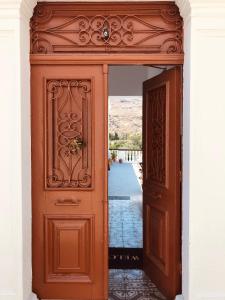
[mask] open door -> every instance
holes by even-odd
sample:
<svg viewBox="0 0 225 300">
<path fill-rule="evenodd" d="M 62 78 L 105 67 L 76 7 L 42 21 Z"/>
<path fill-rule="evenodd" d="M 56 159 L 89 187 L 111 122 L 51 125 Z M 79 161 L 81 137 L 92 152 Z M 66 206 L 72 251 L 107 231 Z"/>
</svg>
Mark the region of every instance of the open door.
<svg viewBox="0 0 225 300">
<path fill-rule="evenodd" d="M 105 103 L 104 99 L 106 95 L 107 66 L 99 65 L 32 65 L 32 77 L 31 81 L 32 101 L 32 202 L 33 228 L 33 289 L 41 299 L 107 299 L 107 231 L 107 221 L 104 217 L 104 206 L 107 193 L 107 139 L 104 126 L 105 122 Z"/>
<path fill-rule="evenodd" d="M 181 93 L 181 72 L 179 67 L 165 71 L 156 77 L 143 82 L 143 190 L 143 207 L 144 229 L 144 267 L 145 271 L 151 279 L 164 294 L 169 299 L 174 299 L 175 295 L 179 293 L 180 289 L 180 268 L 181 256 L 180 241 L 181 237 L 180 230 L 181 226 L 180 205 L 181 164 L 180 157 L 180 153 L 181 149 L 180 145 Z"/>
</svg>

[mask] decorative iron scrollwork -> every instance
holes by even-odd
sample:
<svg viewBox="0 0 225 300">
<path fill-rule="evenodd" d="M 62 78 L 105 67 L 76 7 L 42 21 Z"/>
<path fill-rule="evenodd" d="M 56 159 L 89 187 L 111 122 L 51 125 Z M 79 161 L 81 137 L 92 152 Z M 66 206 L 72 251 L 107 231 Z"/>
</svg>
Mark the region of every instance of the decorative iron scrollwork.
<svg viewBox="0 0 225 300">
<path fill-rule="evenodd" d="M 47 142 L 47 175 L 46 188 L 87 188 L 91 187 L 91 154 L 90 156 L 91 147 L 91 80 L 71 80 L 63 79 L 61 80 L 48 80 L 47 83 L 47 121 L 46 119 L 48 137 Z"/>
<path fill-rule="evenodd" d="M 37 5 L 34 15 L 31 22 L 31 53 L 85 52 L 95 51 L 99 52 L 112 51 L 136 52 L 139 48 L 139 52 L 160 53 L 183 53 L 182 45 L 183 41 L 183 24 L 177 6 L 173 4 L 163 4 L 156 9 L 153 5 L 148 8 L 145 13 L 131 12 L 127 9 L 123 14 L 112 11 L 112 14 L 104 13 L 103 8 L 97 15 L 95 10 L 91 11 L 86 16 L 84 11 L 79 15 L 79 8 L 75 4 L 71 5 L 70 13 L 66 12 L 66 16 L 64 16 L 65 10 L 60 11 L 56 9 L 54 4 L 42 4 Z"/>
<path fill-rule="evenodd" d="M 166 134 L 165 130 L 166 122 L 166 84 L 158 87 L 151 90 L 148 95 L 149 103 L 149 118 L 151 121 L 150 127 L 151 133 L 151 138 L 150 154 L 151 160 L 150 158 L 149 175 L 149 179 L 158 184 L 165 185 L 166 177 L 166 148 L 165 150 L 166 144 Z"/>
</svg>

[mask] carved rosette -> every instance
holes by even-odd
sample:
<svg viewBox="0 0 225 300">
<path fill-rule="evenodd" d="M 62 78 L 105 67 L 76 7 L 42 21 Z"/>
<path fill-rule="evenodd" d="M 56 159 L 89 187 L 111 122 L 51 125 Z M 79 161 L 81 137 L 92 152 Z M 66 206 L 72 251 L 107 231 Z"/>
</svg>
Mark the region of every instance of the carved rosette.
<svg viewBox="0 0 225 300">
<path fill-rule="evenodd" d="M 61 79 L 59 80 L 47 80 L 47 113 L 46 117 L 47 133 L 47 149 L 46 154 L 47 169 L 46 188 L 67 188 L 71 189 L 84 188 L 90 188 L 92 183 L 91 178 L 91 107 L 91 80 L 73 80 Z"/>
<path fill-rule="evenodd" d="M 31 53 L 40 53 L 44 54 L 51 53 L 80 52 L 111 52 L 130 52 L 165 53 L 183 53 L 183 32 L 182 28 L 183 24 L 178 9 L 175 5 L 163 5 L 156 9 L 150 6 L 150 4 L 146 14 L 130 13 L 128 9 L 124 14 L 113 12 L 109 14 L 102 11 L 97 15 L 95 9 L 86 15 L 84 10 L 79 15 L 79 7 L 75 4 L 71 5 L 70 13 L 66 10 L 58 11 L 53 4 L 37 4 L 31 23 Z M 103 34 L 107 30 L 107 37 Z"/>
</svg>

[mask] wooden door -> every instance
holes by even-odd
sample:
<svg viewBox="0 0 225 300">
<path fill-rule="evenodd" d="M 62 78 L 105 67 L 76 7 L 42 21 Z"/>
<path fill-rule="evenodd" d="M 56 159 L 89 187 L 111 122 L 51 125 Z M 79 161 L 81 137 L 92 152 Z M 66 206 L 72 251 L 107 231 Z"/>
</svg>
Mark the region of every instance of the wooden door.
<svg viewBox="0 0 225 300">
<path fill-rule="evenodd" d="M 143 171 L 143 194 L 144 238 L 144 267 L 146 272 L 161 291 L 170 299 L 174 299 L 175 295 L 179 293 L 180 289 L 180 259 L 181 261 L 180 237 L 180 185 L 181 175 L 180 170 L 181 166 L 180 159 L 180 115 L 181 93 L 181 73 L 179 67 L 164 72 L 157 76 L 143 83 Z"/>
<path fill-rule="evenodd" d="M 32 78 L 31 82 L 32 100 L 32 167 L 33 227 L 33 289 L 41 299 L 107 299 L 107 227 L 107 221 L 104 217 L 107 181 L 107 171 L 106 164 L 107 146 L 105 118 L 104 98 L 107 93 L 106 76 L 107 68 L 101 65 L 56 65 L 32 65 Z"/>
</svg>

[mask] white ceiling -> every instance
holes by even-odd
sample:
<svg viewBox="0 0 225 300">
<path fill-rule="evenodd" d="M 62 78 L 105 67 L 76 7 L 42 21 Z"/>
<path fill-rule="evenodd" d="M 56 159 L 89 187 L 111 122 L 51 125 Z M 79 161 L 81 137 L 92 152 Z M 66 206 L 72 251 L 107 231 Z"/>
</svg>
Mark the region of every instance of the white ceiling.
<svg viewBox="0 0 225 300">
<path fill-rule="evenodd" d="M 109 96 L 142 96 L 142 85 L 144 81 L 153 77 L 157 75 L 163 71 L 160 69 L 144 66 L 134 66 L 128 65 L 130 66 L 109 66 Z"/>
</svg>

